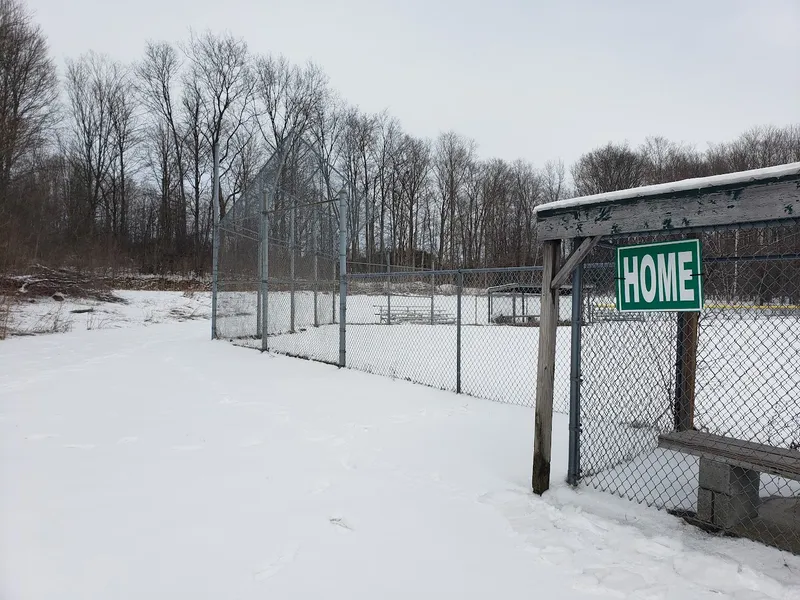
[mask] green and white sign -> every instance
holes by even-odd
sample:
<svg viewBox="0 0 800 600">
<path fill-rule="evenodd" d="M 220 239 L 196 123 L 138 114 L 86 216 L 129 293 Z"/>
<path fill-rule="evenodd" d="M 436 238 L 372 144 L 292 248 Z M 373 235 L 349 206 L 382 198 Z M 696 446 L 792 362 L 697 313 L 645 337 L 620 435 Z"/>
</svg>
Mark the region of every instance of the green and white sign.
<svg viewBox="0 0 800 600">
<path fill-rule="evenodd" d="M 617 247 L 616 252 L 616 274 L 617 282 L 616 305 L 620 312 L 660 311 L 699 311 L 703 308 L 702 265 L 700 240 L 681 240 L 668 242 Z"/>
</svg>

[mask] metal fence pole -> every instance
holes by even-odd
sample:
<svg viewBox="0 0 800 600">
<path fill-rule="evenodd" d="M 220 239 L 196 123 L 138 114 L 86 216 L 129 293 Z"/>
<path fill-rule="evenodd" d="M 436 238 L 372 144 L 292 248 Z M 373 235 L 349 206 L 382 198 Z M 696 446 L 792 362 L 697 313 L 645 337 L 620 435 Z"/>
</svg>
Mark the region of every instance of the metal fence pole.
<svg viewBox="0 0 800 600">
<path fill-rule="evenodd" d="M 387 324 L 391 326 L 391 248 L 387 252 L 386 264 L 387 282 Z"/>
<path fill-rule="evenodd" d="M 331 305 L 332 315 L 332 320 L 333 324 L 337 324 L 336 305 L 336 300 L 337 292 L 336 294 L 337 283 L 335 280 L 336 277 L 335 266 L 334 264 L 333 273 L 333 279 L 334 277 L 333 286 L 331 289 L 331 295 L 332 301 Z"/>
<path fill-rule="evenodd" d="M 331 290 L 331 307 L 332 323 L 337 324 L 336 297 L 337 295 L 336 290 L 337 286 L 336 275 L 336 263 L 332 267 L 332 276 L 333 282 Z M 327 222 L 330 235 L 331 243 L 333 240 L 333 206 L 332 201 L 333 199 L 330 195 L 330 190 L 328 187 L 328 196 L 326 196 L 331 203 L 327 205 L 328 214 L 328 218 Z"/>
<path fill-rule="evenodd" d="M 262 333 L 262 298 L 261 283 L 264 277 L 263 245 L 264 243 L 264 234 L 263 211 L 259 219 L 259 227 L 257 251 L 258 273 L 256 303 L 256 337 L 261 339 Z"/>
<path fill-rule="evenodd" d="M 289 243 L 290 259 L 290 332 L 295 333 L 295 296 L 296 250 L 295 246 L 296 230 L 296 200 L 292 194 L 292 206 L 290 210 L 290 239 Z"/>
<path fill-rule="evenodd" d="M 570 485 L 577 485 L 580 475 L 580 433 L 581 429 L 580 408 L 581 360 L 582 307 L 582 288 L 583 264 L 581 263 L 574 269 L 572 285 L 571 340 L 570 387 L 569 439 L 568 475 L 567 480 Z"/>
<path fill-rule="evenodd" d="M 263 275 L 261 271 L 261 261 L 260 257 L 263 251 L 261 241 L 259 241 L 258 249 L 259 263 L 259 277 L 257 289 L 256 308 L 256 337 L 260 338 L 262 334 L 262 327 L 261 323 L 262 315 L 261 308 L 262 298 L 260 284 Z"/>
<path fill-rule="evenodd" d="M 435 280 L 434 267 L 433 260 L 431 260 L 431 292 L 430 315 L 430 324 L 433 325 L 435 324 Z"/>
<path fill-rule="evenodd" d="M 314 326 L 319 327 L 318 304 L 318 281 L 319 277 L 318 266 L 318 253 L 317 248 L 318 222 L 317 208 L 315 204 L 312 208 L 312 237 L 313 269 L 313 301 L 314 305 L 313 309 L 314 319 Z"/>
<path fill-rule="evenodd" d="M 456 371 L 456 393 L 461 393 L 461 346 L 462 312 L 462 299 L 463 277 L 463 273 L 459 268 L 457 275 L 457 314 L 456 318 L 457 334 Z"/>
<path fill-rule="evenodd" d="M 339 367 L 346 367 L 346 316 L 347 282 L 346 251 L 347 241 L 347 193 L 343 188 L 339 193 L 339 298 L 339 311 L 340 315 L 339 332 Z"/>
<path fill-rule="evenodd" d="M 260 299 L 260 304 L 259 309 L 261 316 L 260 321 L 261 351 L 268 351 L 268 306 L 269 296 L 268 289 L 269 267 L 269 186 L 265 186 L 262 200 L 261 221 L 261 255 L 260 260 L 261 264 Z"/>
<path fill-rule="evenodd" d="M 219 224 L 220 220 L 219 213 L 219 163 L 218 148 L 216 144 L 213 149 L 213 172 L 212 179 L 213 183 L 212 204 L 213 225 L 212 240 L 212 305 L 211 328 L 211 339 L 217 339 L 217 310 L 218 292 L 219 248 L 219 235 L 220 237 Z"/>
</svg>

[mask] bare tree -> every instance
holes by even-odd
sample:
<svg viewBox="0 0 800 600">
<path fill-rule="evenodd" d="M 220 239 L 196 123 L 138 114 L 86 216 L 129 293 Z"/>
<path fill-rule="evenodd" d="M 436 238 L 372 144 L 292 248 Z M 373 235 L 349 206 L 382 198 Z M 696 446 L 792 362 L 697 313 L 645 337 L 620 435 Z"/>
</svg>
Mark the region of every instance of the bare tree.
<svg viewBox="0 0 800 600">
<path fill-rule="evenodd" d="M 635 187 L 643 184 L 647 171 L 647 162 L 641 154 L 629 148 L 627 144 L 616 144 L 611 143 L 593 150 L 581 156 L 572 168 L 572 174 L 577 193 L 582 196 L 607 192 Z"/>
<path fill-rule="evenodd" d="M 55 66 L 49 55 L 46 39 L 39 26 L 33 23 L 31 15 L 23 3 L 17 0 L 0 0 L 0 212 L 6 203 L 12 176 L 26 157 L 30 157 L 47 143 L 47 134 L 54 122 L 55 116 L 54 108 L 58 92 Z"/>
<path fill-rule="evenodd" d="M 438 263 L 443 265 L 446 258 L 451 266 L 458 263 L 458 249 L 455 244 L 457 225 L 456 220 L 457 208 L 462 197 L 475 154 L 475 143 L 452 132 L 441 134 L 435 144 L 433 164 L 433 173 L 439 205 Z"/>
<path fill-rule="evenodd" d="M 688 178 L 701 176 L 706 174 L 706 167 L 703 163 L 702 156 L 690 146 L 677 144 L 661 136 L 649 136 L 641 147 L 640 152 L 646 161 L 646 173 L 644 182 L 648 184 L 664 183 Z"/>
<path fill-rule="evenodd" d="M 69 60 L 67 64 L 66 85 L 71 110 L 72 132 L 71 157 L 80 178 L 80 187 L 83 191 L 79 209 L 79 221 L 76 233 L 96 234 L 96 219 L 111 167 L 115 159 L 114 126 L 111 116 L 112 107 L 117 95 L 117 70 L 108 58 L 91 52 L 75 60 Z"/>
<path fill-rule="evenodd" d="M 255 116 L 263 137 L 273 148 L 282 146 L 290 134 L 294 134 L 297 139 L 303 136 L 314 120 L 320 114 L 327 95 L 327 79 L 321 70 L 313 63 L 309 63 L 303 68 L 290 64 L 285 57 L 258 57 L 255 62 L 255 95 L 257 102 L 255 110 Z"/>
<path fill-rule="evenodd" d="M 186 183 L 189 168 L 185 157 L 187 153 L 197 152 L 197 144 L 190 138 L 197 131 L 183 127 L 186 121 L 197 122 L 188 115 L 181 117 L 181 107 L 191 114 L 192 109 L 175 101 L 176 90 L 181 68 L 181 59 L 173 46 L 165 42 L 150 42 L 146 45 L 144 58 L 135 68 L 137 88 L 142 102 L 149 113 L 150 118 L 154 123 L 154 131 L 158 131 L 156 145 L 162 148 L 163 140 L 160 134 L 165 131 L 168 136 L 167 140 L 171 145 L 171 154 L 174 154 L 174 166 L 177 170 L 176 180 L 178 197 L 175 231 L 177 246 L 181 247 L 186 236 L 188 199 Z M 195 217 L 200 213 L 199 176 L 195 171 L 193 205 Z M 195 225 L 194 235 L 195 255 L 199 246 L 200 232 Z M 195 155 L 192 165 L 200 164 Z M 170 204 L 168 198 L 162 198 L 162 203 Z"/>
<path fill-rule="evenodd" d="M 374 219 L 374 206 L 370 199 L 375 197 L 372 191 L 374 180 L 374 165 L 371 152 L 376 138 L 376 121 L 374 117 L 352 108 L 347 113 L 344 119 L 343 130 L 340 140 L 340 157 L 343 164 L 342 170 L 355 193 L 351 200 L 348 212 L 351 249 L 351 256 L 356 257 L 359 252 L 358 244 L 362 234 L 366 229 L 365 242 L 365 251 L 368 263 L 373 261 L 374 242 L 369 239 L 374 231 L 374 225 L 369 225 Z"/>
<path fill-rule="evenodd" d="M 242 149 L 236 147 L 236 141 L 240 139 L 237 134 L 246 122 L 253 97 L 255 81 L 252 75 L 249 54 L 246 42 L 229 35 L 216 35 L 210 32 L 200 35 L 192 34 L 189 41 L 183 48 L 189 62 L 189 69 L 186 75 L 187 86 L 197 92 L 199 121 L 202 125 L 202 134 L 209 147 L 218 151 L 220 163 L 224 165 Z M 225 214 L 226 202 L 220 193 L 218 210 L 221 218 Z"/>
<path fill-rule="evenodd" d="M 401 209 L 394 216 L 393 221 L 397 223 L 400 243 L 397 249 L 400 255 L 405 254 L 405 265 L 413 267 L 417 266 L 417 253 L 420 222 L 420 209 L 426 189 L 427 178 L 430 166 L 430 146 L 429 141 L 405 136 L 394 161 L 399 187 L 398 191 L 400 201 L 397 206 Z"/>
<path fill-rule="evenodd" d="M 566 184 L 566 172 L 564 164 L 562 160 L 556 161 L 549 161 L 545 163 L 542 175 L 543 197 L 542 202 L 554 202 L 563 198 L 567 198 L 571 193 Z"/>
<path fill-rule="evenodd" d="M 112 167 L 112 200 L 111 231 L 118 243 L 125 245 L 127 241 L 129 200 L 128 196 L 127 177 L 131 166 L 130 153 L 138 141 L 138 124 L 136 98 L 130 71 L 116 64 L 113 68 L 115 83 L 112 94 L 109 110 L 115 150 L 115 163 Z"/>
</svg>

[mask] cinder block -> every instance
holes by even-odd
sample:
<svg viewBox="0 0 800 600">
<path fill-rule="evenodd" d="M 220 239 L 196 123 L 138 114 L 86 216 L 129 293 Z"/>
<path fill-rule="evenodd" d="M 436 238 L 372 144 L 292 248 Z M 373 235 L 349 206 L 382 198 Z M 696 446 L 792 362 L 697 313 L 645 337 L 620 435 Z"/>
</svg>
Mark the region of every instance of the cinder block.
<svg viewBox="0 0 800 600">
<path fill-rule="evenodd" d="M 709 523 L 713 523 L 714 505 L 714 493 L 708 489 L 698 488 L 697 517 L 700 520 Z"/>
<path fill-rule="evenodd" d="M 701 458 L 699 472 L 699 487 L 719 493 L 731 496 L 742 494 L 758 497 L 759 473 L 751 470 L 732 466 L 722 462 Z"/>
<path fill-rule="evenodd" d="M 729 494 L 730 472 L 730 465 L 706 458 L 700 458 L 699 469 L 699 487 L 711 491 L 725 494 Z"/>
<path fill-rule="evenodd" d="M 753 502 L 751 498 L 745 495 L 729 496 L 722 494 L 714 493 L 713 504 L 714 509 L 713 524 L 724 529 L 730 529 L 741 523 L 754 518 L 758 516 L 757 504 Z"/>
</svg>

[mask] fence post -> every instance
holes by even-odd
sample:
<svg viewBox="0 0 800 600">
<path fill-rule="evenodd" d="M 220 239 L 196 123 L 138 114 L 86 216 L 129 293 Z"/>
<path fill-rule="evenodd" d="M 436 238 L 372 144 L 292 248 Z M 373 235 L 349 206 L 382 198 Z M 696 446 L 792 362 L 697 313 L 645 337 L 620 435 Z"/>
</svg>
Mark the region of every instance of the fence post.
<svg viewBox="0 0 800 600">
<path fill-rule="evenodd" d="M 572 287 L 571 328 L 570 396 L 569 429 L 569 452 L 567 481 L 571 485 L 577 485 L 580 475 L 580 433 L 581 429 L 580 410 L 581 358 L 581 341 L 583 313 L 582 306 L 582 292 L 583 264 L 581 261 L 576 267 L 573 273 Z M 580 241 L 576 240 L 576 244 Z"/>
<path fill-rule="evenodd" d="M 679 312 L 677 319 L 676 388 L 674 420 L 675 431 L 685 431 L 694 429 L 695 393 L 695 382 L 697 359 L 699 312 Z"/>
<path fill-rule="evenodd" d="M 434 264 L 432 258 L 431 263 L 431 292 L 430 315 L 430 324 L 433 325 L 435 324 L 435 283 Z"/>
<path fill-rule="evenodd" d="M 391 261 L 391 248 L 387 252 L 386 264 L 387 280 L 387 324 L 391 325 Z"/>
<path fill-rule="evenodd" d="M 261 323 L 262 315 L 261 306 L 262 302 L 261 287 L 261 280 L 263 277 L 261 269 L 262 269 L 261 263 L 262 245 L 263 236 L 262 235 L 258 245 L 259 276 L 257 289 L 256 308 L 256 337 L 261 339 L 262 331 L 262 327 Z"/>
<path fill-rule="evenodd" d="M 296 199 L 292 194 L 292 205 L 290 211 L 290 238 L 289 242 L 290 260 L 290 333 L 295 333 L 295 291 L 296 255 L 295 241 L 296 235 Z"/>
<path fill-rule="evenodd" d="M 219 242 L 220 233 L 219 228 L 220 221 L 219 212 L 219 163 L 218 148 L 216 143 L 213 148 L 213 169 L 212 180 L 213 184 L 212 201 L 212 216 L 213 220 L 212 241 L 212 304 L 211 327 L 211 336 L 212 340 L 217 338 L 217 318 L 218 284 Z"/>
<path fill-rule="evenodd" d="M 339 311 L 340 315 L 339 332 L 339 367 L 346 367 L 346 316 L 347 282 L 346 251 L 347 239 L 347 191 L 343 188 L 339 193 L 339 298 Z"/>
<path fill-rule="evenodd" d="M 558 269 L 560 253 L 560 240 L 547 240 L 543 246 L 543 266 L 536 389 L 534 451 L 532 477 L 533 492 L 540 495 L 549 490 L 551 453 L 554 377 L 559 296 L 557 290 L 552 290 L 551 283 Z"/>
<path fill-rule="evenodd" d="M 456 393 L 461 393 L 461 355 L 462 311 L 462 300 L 463 272 L 459 268 L 457 275 L 457 316 L 456 320 L 457 332 L 456 375 Z"/>
<path fill-rule="evenodd" d="M 314 326 L 319 327 L 318 304 L 318 280 L 319 276 L 318 269 L 318 253 L 317 249 L 318 243 L 317 239 L 318 233 L 318 219 L 317 208 L 316 204 L 312 206 L 312 234 L 311 238 L 312 242 L 313 266 L 313 301 L 314 305 L 313 309 L 314 321 Z"/>
<path fill-rule="evenodd" d="M 268 291 L 269 263 L 269 185 L 265 185 L 262 198 L 261 223 L 261 252 L 260 261 L 261 265 L 260 272 L 261 276 L 260 287 L 260 301 L 259 310 L 261 315 L 260 319 L 261 351 L 268 351 L 268 302 L 269 298 Z"/>
</svg>

